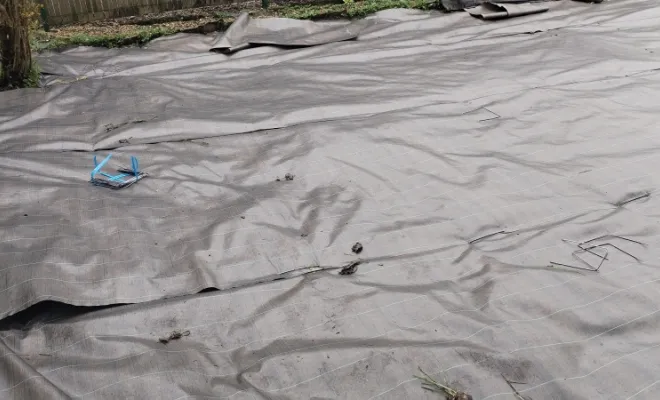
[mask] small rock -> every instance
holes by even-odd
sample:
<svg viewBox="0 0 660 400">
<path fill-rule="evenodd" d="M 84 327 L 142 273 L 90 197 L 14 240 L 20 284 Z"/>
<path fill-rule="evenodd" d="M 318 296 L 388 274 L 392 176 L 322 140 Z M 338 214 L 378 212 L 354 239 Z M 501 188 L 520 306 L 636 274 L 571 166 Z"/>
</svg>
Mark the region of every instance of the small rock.
<svg viewBox="0 0 660 400">
<path fill-rule="evenodd" d="M 290 181 L 294 180 L 294 175 L 290 173 L 288 173 L 285 175 L 285 179 L 288 181 Z"/>
<path fill-rule="evenodd" d="M 360 242 L 356 242 L 353 246 L 352 248 L 352 252 L 356 254 L 360 254 L 362 252 L 363 248 L 362 244 Z"/>
<path fill-rule="evenodd" d="M 159 342 L 163 344 L 168 344 L 170 340 L 171 341 L 173 340 L 177 340 L 183 337 L 183 336 L 187 336 L 191 335 L 189 330 L 181 331 L 175 330 L 167 337 L 159 338 Z"/>
<path fill-rule="evenodd" d="M 354 274 L 357 270 L 357 269 L 361 262 L 359 261 L 352 261 L 343 266 L 339 273 L 341 275 L 350 275 Z"/>
</svg>

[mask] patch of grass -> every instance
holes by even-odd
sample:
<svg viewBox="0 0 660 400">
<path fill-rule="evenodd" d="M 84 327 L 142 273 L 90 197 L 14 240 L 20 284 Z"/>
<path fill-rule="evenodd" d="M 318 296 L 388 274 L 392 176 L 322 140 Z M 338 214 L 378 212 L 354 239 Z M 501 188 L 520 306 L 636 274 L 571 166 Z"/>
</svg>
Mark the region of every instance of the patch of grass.
<svg viewBox="0 0 660 400">
<path fill-rule="evenodd" d="M 285 18 L 317 20 L 324 19 L 336 19 L 340 18 L 353 19 L 363 18 L 369 15 L 383 10 L 395 8 L 420 9 L 429 9 L 429 3 L 425 0 L 368 0 L 356 2 L 349 0 L 341 4 L 309 5 L 299 5 L 285 6 L 278 9 L 273 9 L 277 16 Z"/>
<path fill-rule="evenodd" d="M 36 51 L 40 51 L 54 49 L 58 49 L 75 46 L 87 46 L 112 48 L 129 46 L 134 45 L 141 45 L 159 37 L 173 34 L 179 32 L 177 29 L 164 26 L 142 26 L 113 33 L 104 33 L 100 34 L 79 32 L 68 35 L 48 35 L 47 40 L 42 36 L 36 40 L 32 48 Z"/>
<path fill-rule="evenodd" d="M 36 62 L 32 61 L 31 68 L 28 75 L 21 83 L 18 87 L 25 88 L 36 88 L 40 87 L 40 69 Z M 0 91 L 2 91 L 15 88 L 15 87 L 10 86 L 8 87 L 0 87 Z M 2 75 L 4 71 L 0 70 L 0 82 L 2 79 Z"/>
<path fill-rule="evenodd" d="M 215 18 L 219 20 L 232 19 L 233 17 L 233 16 L 230 12 L 224 11 L 219 11 L 214 14 Z"/>
<path fill-rule="evenodd" d="M 23 87 L 28 88 L 38 88 L 40 81 L 40 69 L 36 62 L 32 61 L 31 69 L 27 77 L 23 81 Z"/>
</svg>

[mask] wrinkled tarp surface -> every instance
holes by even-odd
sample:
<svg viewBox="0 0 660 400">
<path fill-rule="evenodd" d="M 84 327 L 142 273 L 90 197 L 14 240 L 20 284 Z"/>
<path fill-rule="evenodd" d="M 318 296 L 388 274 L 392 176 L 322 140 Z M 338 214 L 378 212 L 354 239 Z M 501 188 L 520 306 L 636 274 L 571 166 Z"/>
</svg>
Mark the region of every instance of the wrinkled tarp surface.
<svg viewBox="0 0 660 400">
<path fill-rule="evenodd" d="M 594 5 L 562 1 L 545 13 L 492 23 L 461 15 L 394 11 L 377 14 L 356 40 L 299 49 L 252 48 L 230 55 L 209 52 L 216 38 L 182 34 L 154 42 L 145 49 L 75 49 L 38 60 L 53 79 L 51 88 L 0 93 L 0 204 L 3 224 L 0 233 L 0 399 L 119 398 L 154 399 L 436 399 L 412 377 L 418 368 L 480 399 L 511 399 L 510 379 L 521 394 L 534 399 L 657 399 L 660 394 L 660 288 L 658 205 L 660 130 L 660 7 L 655 0 L 625 0 Z M 118 192 L 88 184 L 93 155 L 105 156 L 111 149 L 118 164 L 135 154 L 149 177 Z M 587 267 L 573 256 L 579 242 L 607 234 L 623 235 L 590 242 L 604 245 L 580 257 L 599 269 L 599 273 L 550 263 Z M 363 262 L 354 275 L 340 276 L 334 268 L 359 257 Z M 176 330 L 190 333 L 165 345 L 158 340 Z M 358 256 L 350 251 L 358 240 L 365 248 Z"/>
</svg>

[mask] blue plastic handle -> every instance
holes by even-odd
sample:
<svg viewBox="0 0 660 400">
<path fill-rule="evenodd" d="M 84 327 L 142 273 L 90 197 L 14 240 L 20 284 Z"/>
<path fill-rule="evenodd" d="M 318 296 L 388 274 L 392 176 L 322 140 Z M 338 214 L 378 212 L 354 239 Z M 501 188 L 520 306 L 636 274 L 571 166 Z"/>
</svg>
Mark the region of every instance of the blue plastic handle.
<svg viewBox="0 0 660 400">
<path fill-rule="evenodd" d="M 110 159 L 112 157 L 112 153 L 111 153 L 100 163 L 97 164 L 96 160 L 96 156 L 94 156 L 94 158 L 95 168 L 92 170 L 91 175 L 91 179 L 94 179 L 94 177 L 101 169 Z"/>
<path fill-rule="evenodd" d="M 131 160 L 132 164 L 133 173 L 136 177 L 139 173 L 139 169 L 138 160 L 135 156 L 131 156 Z"/>
</svg>

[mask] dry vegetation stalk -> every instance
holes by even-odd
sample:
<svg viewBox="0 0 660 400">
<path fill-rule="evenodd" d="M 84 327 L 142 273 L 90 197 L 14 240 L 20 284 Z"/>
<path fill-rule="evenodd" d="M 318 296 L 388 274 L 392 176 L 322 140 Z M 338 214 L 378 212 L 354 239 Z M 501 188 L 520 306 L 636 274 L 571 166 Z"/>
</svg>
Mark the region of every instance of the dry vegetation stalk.
<svg viewBox="0 0 660 400">
<path fill-rule="evenodd" d="M 441 384 L 432 378 L 427 374 L 419 367 L 419 370 L 423 376 L 419 376 L 415 375 L 414 377 L 418 379 L 422 382 L 422 388 L 434 392 L 439 393 L 444 395 L 445 399 L 452 400 L 473 400 L 471 395 L 454 389 L 446 385 Z"/>
</svg>

